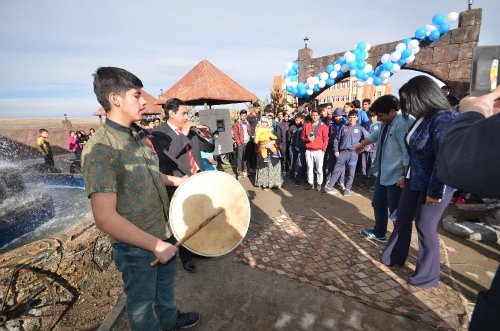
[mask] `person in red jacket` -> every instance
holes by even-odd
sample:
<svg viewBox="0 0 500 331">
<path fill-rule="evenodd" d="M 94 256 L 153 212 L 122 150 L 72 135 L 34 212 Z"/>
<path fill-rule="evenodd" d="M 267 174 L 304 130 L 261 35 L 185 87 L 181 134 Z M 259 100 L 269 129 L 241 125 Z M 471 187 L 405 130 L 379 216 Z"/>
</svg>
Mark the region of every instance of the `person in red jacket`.
<svg viewBox="0 0 500 331">
<path fill-rule="evenodd" d="M 328 143 L 328 127 L 320 119 L 320 115 L 318 110 L 312 110 L 310 113 L 312 119 L 312 123 L 306 123 L 303 128 L 301 138 L 305 145 L 306 151 L 307 177 L 309 185 L 306 189 L 307 190 L 315 189 L 314 184 L 314 173 L 316 173 L 316 190 L 320 192 L 323 179 L 323 162 Z"/>
<path fill-rule="evenodd" d="M 238 177 L 247 177 L 247 157 L 250 153 L 249 154 L 247 150 L 249 146 L 253 148 L 253 145 L 250 146 L 246 144 L 251 140 L 252 132 L 252 128 L 247 119 L 247 110 L 241 110 L 239 114 L 239 119 L 234 123 L 232 131 L 234 140 L 236 145 L 237 165 L 237 171 Z"/>
</svg>

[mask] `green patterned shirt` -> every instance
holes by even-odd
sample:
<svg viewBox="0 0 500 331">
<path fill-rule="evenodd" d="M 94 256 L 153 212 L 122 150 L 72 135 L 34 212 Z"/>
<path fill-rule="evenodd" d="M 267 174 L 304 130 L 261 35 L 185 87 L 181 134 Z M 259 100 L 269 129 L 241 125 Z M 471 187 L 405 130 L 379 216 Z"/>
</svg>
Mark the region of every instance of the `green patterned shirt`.
<svg viewBox="0 0 500 331">
<path fill-rule="evenodd" d="M 97 130 L 90 140 L 86 143 L 82 153 L 82 167 L 86 190 L 89 197 L 94 193 L 103 192 L 116 192 L 117 200 L 116 210 L 119 214 L 144 231 L 163 240 L 172 235 L 168 220 L 169 199 L 159 170 L 157 157 L 147 143 L 144 131 L 139 131 L 133 134 L 131 129 L 107 119 L 105 124 Z M 112 238 L 113 243 L 117 241 Z"/>
</svg>

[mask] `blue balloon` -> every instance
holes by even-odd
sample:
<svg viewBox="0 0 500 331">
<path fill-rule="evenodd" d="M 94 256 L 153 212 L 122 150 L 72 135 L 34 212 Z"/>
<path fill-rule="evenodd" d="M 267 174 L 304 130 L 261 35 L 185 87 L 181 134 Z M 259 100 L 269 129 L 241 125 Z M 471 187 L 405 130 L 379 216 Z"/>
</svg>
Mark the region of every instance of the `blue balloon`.
<svg viewBox="0 0 500 331">
<path fill-rule="evenodd" d="M 406 58 L 402 58 L 396 62 L 400 67 L 404 66 L 406 63 Z"/>
<path fill-rule="evenodd" d="M 330 86 L 334 84 L 336 82 L 331 78 L 330 78 L 326 80 L 326 84 Z"/>
<path fill-rule="evenodd" d="M 289 93 L 292 93 L 293 92 L 293 88 L 291 86 L 287 86 L 286 89 Z"/>
<path fill-rule="evenodd" d="M 412 39 L 411 38 L 407 38 L 402 41 L 406 44 L 404 45 L 408 45 Z"/>
<path fill-rule="evenodd" d="M 374 80 L 374 85 L 378 86 L 382 84 L 382 80 L 381 77 L 375 77 Z"/>
<path fill-rule="evenodd" d="M 439 31 L 442 35 L 443 34 L 447 33 L 450 29 L 450 24 L 445 22 L 443 23 L 439 26 Z"/>
<path fill-rule="evenodd" d="M 291 76 L 291 78 L 290 78 L 292 82 L 294 81 L 298 81 L 298 79 L 297 75 L 293 75 L 295 76 Z"/>
<path fill-rule="evenodd" d="M 326 71 L 327 73 L 331 73 L 333 71 L 334 67 L 332 64 L 330 64 L 326 66 Z"/>
<path fill-rule="evenodd" d="M 408 49 L 405 49 L 401 54 L 401 59 L 405 59 L 407 58 L 413 54 L 412 50 Z"/>
<path fill-rule="evenodd" d="M 423 28 L 418 28 L 415 32 L 415 38 L 420 40 L 425 38 L 426 36 L 426 30 Z"/>
<path fill-rule="evenodd" d="M 361 71 L 357 71 L 355 75 L 357 77 L 355 78 L 361 79 L 363 75 L 363 72 Z"/>
<path fill-rule="evenodd" d="M 353 61 L 349 63 L 349 69 L 352 70 L 357 68 L 357 62 L 355 61 Z"/>
<path fill-rule="evenodd" d="M 358 55 L 361 53 L 361 50 L 357 49 L 354 49 L 352 52 L 353 54 L 357 56 Z"/>
<path fill-rule="evenodd" d="M 298 71 L 299 67 L 297 63 L 295 63 L 292 65 L 292 69 L 295 71 Z"/>
<path fill-rule="evenodd" d="M 337 82 L 340 78 L 343 78 L 341 77 L 345 74 L 341 71 L 340 70 L 337 74 L 337 79 L 336 77 Z"/>
<path fill-rule="evenodd" d="M 292 92 L 294 95 L 298 95 L 298 89 L 297 88 L 293 88 Z"/>
<path fill-rule="evenodd" d="M 431 31 L 431 32 L 429 36 L 429 38 L 431 41 L 435 41 L 439 39 L 441 35 L 439 31 L 440 30 L 435 30 Z"/>
<path fill-rule="evenodd" d="M 362 62 L 358 62 L 357 65 L 357 69 L 361 70 L 364 69 L 367 64 L 365 61 L 360 61 Z"/>
<path fill-rule="evenodd" d="M 432 20 L 432 24 L 438 26 L 445 22 L 445 16 L 442 14 L 437 14 L 433 16 Z"/>
<path fill-rule="evenodd" d="M 297 87 L 299 90 L 304 89 L 305 91 L 305 86 L 303 82 L 299 82 L 297 86 Z"/>
<path fill-rule="evenodd" d="M 361 50 L 359 51 L 364 51 L 366 48 L 366 42 L 359 42 L 357 45 L 357 49 Z"/>
<path fill-rule="evenodd" d="M 341 65 L 345 64 L 346 62 L 346 60 L 344 56 L 343 56 L 339 58 L 336 62 Z"/>
<path fill-rule="evenodd" d="M 314 92 L 319 92 L 320 91 L 320 87 L 317 85 L 315 85 L 313 89 Z"/>
<path fill-rule="evenodd" d="M 394 63 L 391 61 L 386 62 L 383 66 L 383 69 L 386 71 L 391 71 L 393 67 Z"/>
<path fill-rule="evenodd" d="M 366 52 L 361 52 L 360 54 L 356 55 L 356 61 L 364 61 L 366 56 Z"/>
</svg>

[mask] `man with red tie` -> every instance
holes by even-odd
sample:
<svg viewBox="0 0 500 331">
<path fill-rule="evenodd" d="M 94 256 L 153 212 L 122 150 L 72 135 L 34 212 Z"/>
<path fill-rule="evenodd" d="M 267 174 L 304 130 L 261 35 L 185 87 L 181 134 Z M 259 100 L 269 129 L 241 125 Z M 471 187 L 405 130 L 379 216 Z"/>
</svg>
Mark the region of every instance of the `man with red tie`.
<svg viewBox="0 0 500 331">
<path fill-rule="evenodd" d="M 190 176 L 204 169 L 200 151 L 209 152 L 213 152 L 215 147 L 210 135 L 203 130 L 196 129 L 195 124 L 188 120 L 188 109 L 182 100 L 175 98 L 167 101 L 163 107 L 167 121 L 155 129 L 151 131 L 151 140 L 158 155 L 159 159 L 159 170 L 166 175 L 180 177 L 186 179 Z M 196 272 L 196 267 L 192 260 L 192 253 L 181 247 L 179 254 L 185 270 L 189 272 Z M 171 199 L 176 189 L 174 186 L 167 186 L 167 193 Z"/>
</svg>

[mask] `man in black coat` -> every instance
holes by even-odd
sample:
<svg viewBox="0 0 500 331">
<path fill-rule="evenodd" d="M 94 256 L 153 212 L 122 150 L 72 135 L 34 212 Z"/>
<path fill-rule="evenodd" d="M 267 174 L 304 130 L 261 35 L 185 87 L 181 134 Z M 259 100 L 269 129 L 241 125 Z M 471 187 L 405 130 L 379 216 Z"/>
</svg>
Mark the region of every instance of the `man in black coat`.
<svg viewBox="0 0 500 331">
<path fill-rule="evenodd" d="M 167 175 L 181 178 L 185 180 L 190 176 L 204 169 L 200 151 L 213 152 L 215 147 L 210 135 L 207 132 L 205 128 L 197 128 L 194 123 L 188 120 L 188 111 L 187 106 L 180 100 L 175 98 L 168 100 L 163 107 L 167 121 L 155 129 L 151 131 L 151 140 L 155 150 L 159 158 L 159 167 L 161 172 Z M 190 272 L 196 272 L 196 267 L 192 260 L 192 253 L 181 246 L 179 253 L 184 269 Z M 175 186 L 166 186 L 169 197 L 171 199 L 177 187 Z"/>
</svg>

